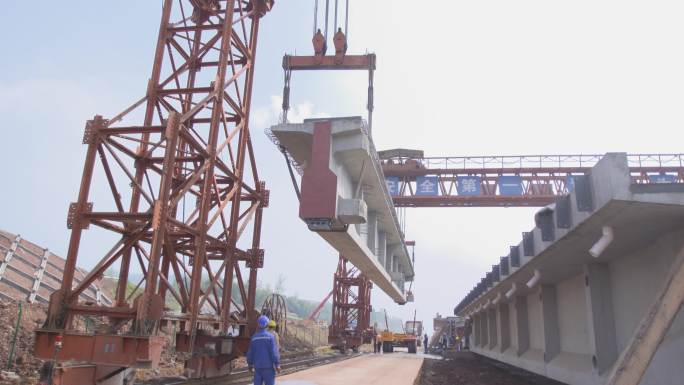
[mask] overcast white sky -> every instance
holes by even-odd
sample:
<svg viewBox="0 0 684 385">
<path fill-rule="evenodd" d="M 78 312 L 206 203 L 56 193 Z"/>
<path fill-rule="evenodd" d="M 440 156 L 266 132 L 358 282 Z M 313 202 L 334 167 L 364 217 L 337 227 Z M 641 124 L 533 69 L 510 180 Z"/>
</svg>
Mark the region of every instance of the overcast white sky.
<svg viewBox="0 0 684 385">
<path fill-rule="evenodd" d="M 375 86 L 374 140 L 378 149 L 401 147 L 421 149 L 429 156 L 597 153 L 620 151 L 635 153 L 682 152 L 684 90 L 683 3 L 678 1 L 381 1 L 351 1 L 349 53 L 376 52 L 378 57 Z M 0 62 L 1 164 L 4 184 L 0 191 L 0 228 L 20 234 L 64 256 L 68 237 L 65 226 L 68 203 L 75 200 L 85 149 L 81 143 L 84 121 L 96 113 L 112 116 L 143 95 L 150 71 L 161 2 L 130 0 L 111 2 L 74 1 L 66 3 L 12 0 L 4 2 L 0 22 L 5 30 L 0 36 L 4 59 Z M 282 53 L 310 53 L 313 0 L 280 0 L 262 23 L 253 106 L 252 129 L 261 173 L 271 190 L 271 205 L 265 214 L 263 237 L 267 260 L 260 279 L 273 284 L 282 273 L 288 293 L 314 300 L 322 299 L 329 290 L 337 255 L 298 219 L 296 200 L 281 156 L 262 133 L 264 128 L 276 122 L 282 85 Z M 464 294 L 533 224 L 532 209 L 476 209 L 447 208 L 408 210 L 407 239 L 416 239 L 416 304 L 397 306 L 378 290 L 373 291 L 373 305 L 408 319 L 417 307 L 418 317 L 428 321 L 437 312 L 448 315 Z M 315 115 L 343 116 L 365 114 L 366 74 L 316 74 L 293 76 L 293 119 Z M 97 242 L 89 242 L 78 262 L 87 268 L 96 262 Z M 31 15 L 31 28 L 26 28 L 27 15 Z"/>
</svg>

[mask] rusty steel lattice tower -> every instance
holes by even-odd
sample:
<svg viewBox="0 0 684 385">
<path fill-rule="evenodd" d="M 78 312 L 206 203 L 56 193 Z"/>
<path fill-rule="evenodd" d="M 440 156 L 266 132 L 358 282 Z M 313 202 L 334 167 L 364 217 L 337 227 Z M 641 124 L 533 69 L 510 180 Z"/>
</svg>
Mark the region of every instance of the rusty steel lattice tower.
<svg viewBox="0 0 684 385">
<path fill-rule="evenodd" d="M 269 194 L 258 174 L 248 127 L 259 21 L 272 8 L 274 0 L 164 0 L 152 71 L 145 96 L 116 116 L 106 119 L 99 115 L 87 122 L 83 139 L 87 152 L 77 202 L 70 204 L 67 223 L 71 233 L 62 288 L 52 295 L 45 327 L 37 331 L 36 354 L 40 358 L 94 363 L 93 379 L 102 378 L 126 367 L 155 365 L 162 347 L 158 329 L 173 322 L 177 325 L 176 350 L 189 353 L 186 363 L 196 377 L 219 374 L 232 359 L 245 352 L 256 315 L 254 308 L 257 272 L 263 265 L 264 250 L 260 249 L 261 210 L 267 206 Z M 99 228 L 116 237 L 113 245 L 104 246 L 98 263 L 81 282 L 74 281 L 74 270 L 82 255 L 81 240 L 88 228 Z M 111 267 L 120 270 L 114 306 L 108 307 L 78 302 L 79 294 Z M 85 316 L 101 318 L 106 332 L 86 335 L 77 331 L 78 319 Z M 107 193 L 90 196 L 92 186 L 106 185 Z M 174 300 L 180 309 L 172 313 L 167 307 Z M 137 290 L 127 294 L 127 283 L 137 284 Z M 142 272 L 143 279 L 132 281 L 135 272 Z"/>
<path fill-rule="evenodd" d="M 370 326 L 370 316 L 372 309 L 370 302 L 370 295 L 373 284 L 368 278 L 342 256 L 340 256 L 337 269 L 334 275 L 334 279 L 332 295 L 333 299 L 332 308 L 332 320 L 329 330 L 328 342 L 343 352 L 348 348 L 356 349 L 365 343 L 370 343 L 374 331 Z"/>
</svg>

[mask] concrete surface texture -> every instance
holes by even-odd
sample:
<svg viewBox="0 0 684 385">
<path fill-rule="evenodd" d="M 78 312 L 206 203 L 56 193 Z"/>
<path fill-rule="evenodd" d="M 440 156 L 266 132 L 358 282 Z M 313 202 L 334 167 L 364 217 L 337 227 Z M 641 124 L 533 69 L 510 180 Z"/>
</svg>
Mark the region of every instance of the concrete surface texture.
<svg viewBox="0 0 684 385">
<path fill-rule="evenodd" d="M 280 377 L 275 381 L 279 385 L 385 385 L 389 384 L 396 385 L 413 385 L 418 376 L 424 359 L 423 355 L 398 352 L 390 354 L 379 355 L 366 355 L 328 365 L 318 367 Z"/>
<path fill-rule="evenodd" d="M 536 219 L 537 227 L 525 235 L 524 240 L 508 258 L 502 260 L 507 266 L 496 266 L 454 311 L 472 320 L 471 348 L 476 353 L 573 385 L 604 385 L 615 362 L 630 340 L 643 316 L 661 288 L 679 251 L 684 245 L 684 185 L 632 185 L 625 154 L 608 154 L 592 169 L 591 173 L 566 200 L 539 212 Z M 684 318 L 680 311 L 641 382 L 642 385 L 681 385 L 684 374 L 681 358 L 684 353 Z"/>
<path fill-rule="evenodd" d="M 306 120 L 300 124 L 281 124 L 271 127 L 271 133 L 303 171 L 301 186 L 300 218 L 306 222 L 310 230 L 315 231 L 341 254 L 349 260 L 395 301 L 402 304 L 406 302 L 405 283 L 414 279 L 414 273 L 412 264 L 375 148 L 362 119 L 357 117 Z"/>
</svg>

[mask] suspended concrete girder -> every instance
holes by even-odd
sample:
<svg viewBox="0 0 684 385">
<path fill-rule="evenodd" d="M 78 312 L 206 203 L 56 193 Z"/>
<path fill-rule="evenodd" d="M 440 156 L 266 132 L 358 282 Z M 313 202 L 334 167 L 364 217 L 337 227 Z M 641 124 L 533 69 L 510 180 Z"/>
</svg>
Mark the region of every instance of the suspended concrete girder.
<svg viewBox="0 0 684 385">
<path fill-rule="evenodd" d="M 316 232 L 343 256 L 350 261 L 395 301 L 401 304 L 407 302 L 403 283 L 413 280 L 414 273 L 412 264 L 390 195 L 387 188 L 377 153 L 360 117 L 311 119 L 299 124 L 282 124 L 271 127 L 272 134 L 303 170 L 301 188 L 300 215 L 311 231 Z"/>
</svg>

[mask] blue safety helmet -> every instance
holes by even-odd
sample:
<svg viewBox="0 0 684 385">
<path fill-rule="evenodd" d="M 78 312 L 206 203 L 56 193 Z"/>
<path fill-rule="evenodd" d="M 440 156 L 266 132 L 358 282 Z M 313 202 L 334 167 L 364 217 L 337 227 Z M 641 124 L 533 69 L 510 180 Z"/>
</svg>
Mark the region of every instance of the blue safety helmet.
<svg viewBox="0 0 684 385">
<path fill-rule="evenodd" d="M 257 319 L 257 323 L 260 328 L 266 328 L 268 324 L 269 320 L 268 316 L 262 315 Z"/>
</svg>

